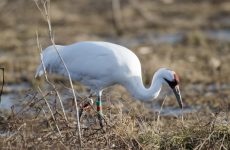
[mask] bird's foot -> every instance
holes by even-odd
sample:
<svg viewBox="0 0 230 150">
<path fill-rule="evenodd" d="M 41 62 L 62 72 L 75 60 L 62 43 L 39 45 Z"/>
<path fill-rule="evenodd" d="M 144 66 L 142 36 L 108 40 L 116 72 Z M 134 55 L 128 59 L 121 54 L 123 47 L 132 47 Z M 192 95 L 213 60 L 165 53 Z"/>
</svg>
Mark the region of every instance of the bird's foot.
<svg viewBox="0 0 230 150">
<path fill-rule="evenodd" d="M 104 116 L 103 118 L 103 114 L 99 113 L 98 112 L 98 117 L 100 128 L 100 129 L 104 130 L 106 122 Z"/>
<path fill-rule="evenodd" d="M 102 130 L 104 126 L 104 122 L 102 118 L 99 118 L 99 123 Z"/>
</svg>

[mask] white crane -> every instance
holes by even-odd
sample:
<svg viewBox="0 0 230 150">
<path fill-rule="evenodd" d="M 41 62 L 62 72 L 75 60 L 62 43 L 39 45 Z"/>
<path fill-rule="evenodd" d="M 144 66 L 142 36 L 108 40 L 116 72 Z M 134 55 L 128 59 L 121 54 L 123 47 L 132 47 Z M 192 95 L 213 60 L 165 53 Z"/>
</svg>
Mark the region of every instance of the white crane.
<svg viewBox="0 0 230 150">
<path fill-rule="evenodd" d="M 115 84 L 119 84 L 123 86 L 130 92 L 132 96 L 139 100 L 144 101 L 148 101 L 157 98 L 161 90 L 162 84 L 168 84 L 172 89 L 181 108 L 183 106 L 179 88 L 179 79 L 177 75 L 174 71 L 164 68 L 157 70 L 153 77 L 151 85 L 148 89 L 143 85 L 142 78 L 141 65 L 139 60 L 137 56 L 130 50 L 122 46 L 116 44 L 105 42 L 95 42 L 87 41 L 85 42 L 80 42 L 65 46 L 57 45 L 54 47 L 53 45 L 48 47 L 42 52 L 43 58 L 44 67 L 48 73 L 54 73 L 59 74 L 64 76 L 68 76 L 63 64 L 55 49 L 55 47 L 57 48 L 59 53 L 63 59 L 69 71 L 70 75 L 72 79 L 78 81 L 91 89 L 96 94 L 97 98 L 96 104 L 97 104 L 98 117 L 101 127 L 103 127 L 102 120 L 102 114 L 101 97 L 103 89 L 104 89 Z M 37 69 L 35 77 L 41 76 L 45 72 L 41 63 Z"/>
</svg>

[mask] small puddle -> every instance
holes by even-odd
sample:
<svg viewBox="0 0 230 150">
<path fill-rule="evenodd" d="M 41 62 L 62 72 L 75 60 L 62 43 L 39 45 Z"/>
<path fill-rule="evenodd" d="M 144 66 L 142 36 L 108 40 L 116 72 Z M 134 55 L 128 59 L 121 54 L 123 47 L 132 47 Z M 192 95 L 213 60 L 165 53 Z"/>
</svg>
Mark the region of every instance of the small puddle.
<svg viewBox="0 0 230 150">
<path fill-rule="evenodd" d="M 155 44 L 153 45 L 162 44 L 175 44 L 180 42 L 184 39 L 185 35 L 184 33 L 178 33 L 162 34 L 150 32 L 150 33 L 138 35 L 131 38 L 127 37 L 117 38 L 110 37 L 106 38 L 106 40 L 111 41 L 115 43 L 120 43 L 118 44 L 123 45 L 129 47 L 135 47 L 146 44 Z"/>
<path fill-rule="evenodd" d="M 216 20 L 216 21 L 225 26 L 229 26 L 230 24 L 230 16 L 228 15 L 226 16 L 219 16 L 221 17 Z"/>
<path fill-rule="evenodd" d="M 188 93 L 188 92 L 192 93 L 190 92 L 199 93 L 205 93 L 210 92 L 214 94 L 219 91 L 230 90 L 230 84 L 211 84 L 207 85 L 201 84 L 189 84 L 191 85 L 187 85 L 184 89 L 184 91 Z"/>
<path fill-rule="evenodd" d="M 14 100 L 16 99 L 16 95 L 12 94 L 7 94 L 5 95 L 6 94 L 2 95 L 2 99 L 0 105 L 0 109 L 4 109 L 8 110 L 12 107 L 11 106 L 15 104 L 15 101 Z"/>
<path fill-rule="evenodd" d="M 159 105 L 157 106 L 152 107 L 153 111 L 156 112 L 160 113 L 160 116 L 173 116 L 177 117 L 183 114 L 192 113 L 196 112 L 202 107 L 200 106 L 196 106 L 183 108 L 183 112 L 180 108 L 164 107 L 161 110 L 161 108 Z"/>
<path fill-rule="evenodd" d="M 206 32 L 207 38 L 214 40 L 216 40 L 226 42 L 230 42 L 230 30 L 210 30 Z"/>
<path fill-rule="evenodd" d="M 29 83 L 22 83 L 18 84 L 8 84 L 4 86 L 4 94 L 1 95 L 1 99 L 0 108 L 1 109 L 9 110 L 13 105 L 17 104 L 17 99 L 18 101 L 21 96 L 20 93 L 21 92 L 28 90 L 31 87 Z"/>
<path fill-rule="evenodd" d="M 147 45 L 151 44 L 155 45 L 162 44 L 175 44 L 183 42 L 183 40 L 187 34 L 189 34 L 190 31 L 178 31 L 180 32 L 172 33 L 166 33 L 164 34 L 155 32 L 151 32 L 134 36 L 128 37 L 130 36 L 125 36 L 117 38 L 118 37 L 106 37 L 105 39 L 106 41 L 110 41 L 114 43 L 119 43 L 117 44 L 123 45 L 127 47 L 137 47 L 141 45 Z M 218 30 L 207 30 L 199 31 L 203 34 L 204 34 L 207 39 L 215 40 L 225 42 L 230 42 L 230 30 L 228 29 L 220 29 Z"/>
<path fill-rule="evenodd" d="M 4 138 L 12 136 L 17 132 L 11 132 L 7 131 L 9 132 L 1 131 L 0 129 L 0 137 Z"/>
<path fill-rule="evenodd" d="M 31 86 L 29 83 L 20 83 L 18 84 L 8 84 L 4 86 L 4 93 L 12 93 L 24 91 L 28 90 Z"/>
<path fill-rule="evenodd" d="M 151 43 L 156 44 L 164 44 L 162 43 L 175 44 L 181 42 L 185 36 L 185 34 L 181 33 L 176 33 L 172 34 L 162 34 L 164 35 L 152 34 L 148 35 L 150 40 L 151 40 Z"/>
</svg>

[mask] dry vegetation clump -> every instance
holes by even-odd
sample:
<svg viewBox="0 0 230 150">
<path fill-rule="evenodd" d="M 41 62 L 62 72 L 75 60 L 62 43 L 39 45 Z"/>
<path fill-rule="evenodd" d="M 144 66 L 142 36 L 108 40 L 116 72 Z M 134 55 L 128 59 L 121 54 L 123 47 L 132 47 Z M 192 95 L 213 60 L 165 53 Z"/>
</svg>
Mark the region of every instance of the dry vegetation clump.
<svg viewBox="0 0 230 150">
<path fill-rule="evenodd" d="M 230 149 L 230 144 L 229 111 L 225 112 L 221 111 L 214 113 L 206 108 L 193 113 L 184 114 L 182 121 L 181 116 L 176 117 L 170 116 L 159 116 L 159 112 L 153 112 L 145 108 L 142 103 L 136 103 L 131 100 L 120 98 L 116 101 L 122 101 L 123 106 L 116 102 L 108 101 L 104 102 L 104 111 L 106 123 L 104 129 L 100 129 L 97 118 L 97 114 L 94 108 L 86 111 L 81 119 L 81 140 L 83 149 L 97 148 L 106 149 Z M 71 102 L 71 97 L 68 101 L 64 101 L 68 121 L 66 121 L 63 114 L 55 92 L 47 92 L 42 94 L 30 90 L 28 95 L 23 101 L 21 106 L 16 105 L 7 113 L 7 117 L 1 119 L 1 129 L 0 146 L 4 149 L 16 149 L 20 147 L 22 149 L 48 149 L 52 148 L 59 149 L 73 149 L 80 148 L 76 123 L 76 113 L 74 107 Z M 54 118 L 54 120 L 48 108 L 45 99 L 49 102 Z"/>
</svg>

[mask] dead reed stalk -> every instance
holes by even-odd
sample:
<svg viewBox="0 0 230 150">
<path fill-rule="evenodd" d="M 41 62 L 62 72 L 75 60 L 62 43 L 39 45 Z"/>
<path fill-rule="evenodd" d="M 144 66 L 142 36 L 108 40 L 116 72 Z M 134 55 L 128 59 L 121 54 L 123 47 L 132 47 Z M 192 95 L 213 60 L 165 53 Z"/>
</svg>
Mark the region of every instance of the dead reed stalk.
<svg viewBox="0 0 230 150">
<path fill-rule="evenodd" d="M 47 22 L 48 26 L 49 34 L 51 42 L 55 49 L 58 55 L 61 60 L 62 64 L 63 64 L 68 76 L 69 81 L 72 91 L 72 92 L 74 99 L 76 112 L 77 122 L 78 132 L 79 140 L 80 148 L 81 146 L 81 142 L 82 144 L 81 137 L 80 123 L 79 118 L 79 113 L 77 101 L 76 95 L 73 87 L 72 79 L 70 75 L 69 71 L 66 65 L 57 48 L 55 43 L 54 38 L 52 31 L 51 21 L 50 16 L 50 1 L 48 0 L 41 1 L 43 2 L 43 6 L 44 10 L 43 12 L 39 5 L 37 1 L 34 0 L 35 3 L 43 16 Z M 44 70 L 46 69 L 44 68 L 43 68 Z"/>
<path fill-rule="evenodd" d="M 5 81 L 4 76 L 4 68 L 0 68 L 2 71 L 2 84 L 0 92 L 0 104 L 1 102 L 1 97 L 3 93 L 3 89 Z"/>
<path fill-rule="evenodd" d="M 61 137 L 63 137 L 57 123 L 53 112 L 52 111 L 51 107 L 50 106 L 43 93 L 41 89 L 40 88 L 39 86 L 38 89 L 44 100 L 49 110 L 53 120 L 55 123 L 55 125 L 57 129 L 60 136 Z"/>
<path fill-rule="evenodd" d="M 52 87 L 56 93 L 58 97 L 59 101 L 61 105 L 62 110 L 64 115 L 64 117 L 67 123 L 68 121 L 65 111 L 62 101 L 62 100 L 59 93 L 56 88 L 56 87 L 53 83 L 49 81 L 48 76 L 46 71 L 45 66 L 43 61 L 42 48 L 39 41 L 38 33 L 36 31 L 37 39 L 37 45 L 40 51 L 40 55 L 41 61 L 43 68 L 45 76 L 45 80 L 48 84 L 52 86 Z"/>
</svg>

